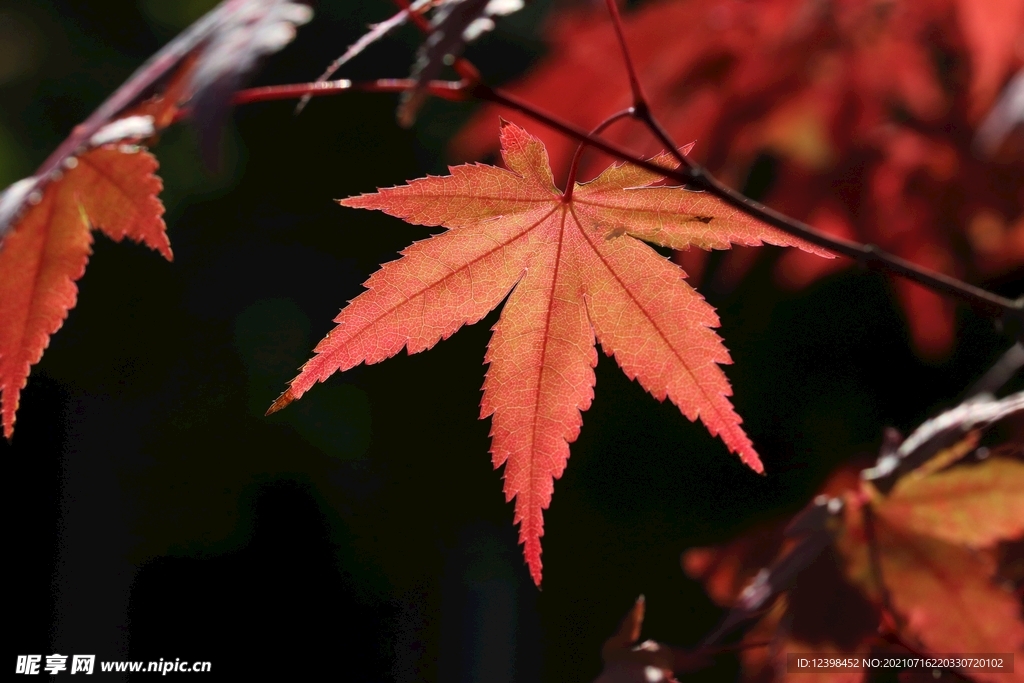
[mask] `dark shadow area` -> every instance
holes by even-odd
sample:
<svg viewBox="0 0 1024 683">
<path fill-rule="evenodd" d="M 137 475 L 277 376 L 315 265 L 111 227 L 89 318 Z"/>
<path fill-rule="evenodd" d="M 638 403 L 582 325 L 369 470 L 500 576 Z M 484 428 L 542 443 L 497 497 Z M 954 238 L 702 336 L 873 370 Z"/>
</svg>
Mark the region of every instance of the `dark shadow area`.
<svg viewBox="0 0 1024 683">
<path fill-rule="evenodd" d="M 5 537 L 9 546 L 7 588 L 4 600 L 4 609 L 15 625 L 7 641 L 8 655 L 39 653 L 42 644 L 48 643 L 53 624 L 54 602 L 51 586 L 58 550 L 61 490 L 52 483 L 60 481 L 61 467 L 60 453 L 64 434 L 64 393 L 58 384 L 43 375 L 22 394 L 21 407 L 36 414 L 18 420 L 19 437 L 25 433 L 23 443 L 0 445 L 0 456 L 4 458 L 11 496 L 5 496 L 8 514 Z"/>
<path fill-rule="evenodd" d="M 209 558 L 160 558 L 141 567 L 132 588 L 129 612 L 131 631 L 129 658 L 154 662 L 159 659 L 212 660 L 214 677 L 220 680 L 268 678 L 275 680 L 312 680 L 333 671 L 344 680 L 383 680 L 390 666 L 389 653 L 381 634 L 387 616 L 363 603 L 337 565 L 337 547 L 332 543 L 327 521 L 307 487 L 293 481 L 282 481 L 258 489 L 251 506 L 251 539 L 242 549 Z"/>
</svg>

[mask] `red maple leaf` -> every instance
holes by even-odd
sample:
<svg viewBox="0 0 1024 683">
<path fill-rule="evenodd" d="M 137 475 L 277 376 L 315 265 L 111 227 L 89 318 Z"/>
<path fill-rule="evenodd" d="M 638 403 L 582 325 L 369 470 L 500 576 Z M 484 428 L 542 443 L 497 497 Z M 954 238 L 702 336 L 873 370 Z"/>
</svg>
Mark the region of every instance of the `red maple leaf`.
<svg viewBox="0 0 1024 683">
<path fill-rule="evenodd" d="M 84 272 L 92 244 L 91 230 L 94 226 L 116 241 L 129 237 L 159 251 L 168 259 L 172 257 L 163 219 L 163 206 L 156 197 L 163 185 L 154 174 L 158 162 L 148 153 L 131 147 L 126 151 L 115 145 L 107 145 L 73 158 L 61 180 L 37 196 L 38 202 L 26 211 L 16 228 L 6 238 L 0 251 L 0 366 L 0 386 L 4 434 L 8 439 L 12 436 L 20 392 L 26 383 L 31 365 L 39 361 L 51 335 L 58 330 L 77 299 L 76 281 Z"/>
<path fill-rule="evenodd" d="M 464 325 L 478 321 L 509 296 L 489 346 L 481 417 L 492 417 L 492 454 L 495 467 L 505 464 L 505 495 L 516 499 L 515 518 L 534 581 L 541 582 L 542 511 L 550 504 L 554 478 L 560 477 L 593 395 L 596 338 L 627 374 L 659 399 L 670 398 L 690 420 L 699 419 L 751 468 L 761 472 L 762 465 L 728 398 L 732 390 L 719 365 L 731 362 L 727 350 L 711 328 L 719 324 L 713 309 L 683 280 L 685 273 L 639 240 L 674 248 L 727 248 L 732 244 L 797 246 L 812 253 L 827 253 L 759 222 L 707 195 L 670 187 L 650 187 L 662 178 L 631 165 L 613 166 L 596 179 L 564 195 L 555 188 L 544 145 L 516 125 L 503 125 L 500 138 L 507 170 L 485 165 L 454 166 L 451 176 L 423 178 L 402 186 L 340 201 L 345 206 L 381 210 L 415 224 L 449 227 L 449 231 L 408 247 L 399 260 L 386 264 L 364 284 L 368 288 L 334 319 L 339 325 L 315 348 L 315 354 L 269 411 L 277 411 L 337 371 L 384 360 L 405 348 L 411 353 L 426 350 Z M 656 163 L 668 164 L 671 157 L 663 154 Z"/>
<path fill-rule="evenodd" d="M 1024 197 L 1017 191 L 1022 159 L 994 160 L 981 153 L 975 139 L 979 125 L 1006 81 L 1024 60 L 1018 41 L 1024 30 L 1024 0 L 955 0 L 814 2 L 810 0 L 769 0 L 753 3 L 736 0 L 664 0 L 647 4 L 624 17 L 624 32 L 651 108 L 675 139 L 696 140 L 700 161 L 730 185 L 742 187 L 758 155 L 775 158 L 774 182 L 763 199 L 775 208 L 833 234 L 872 243 L 926 267 L 960 277 L 988 278 L 1024 263 Z M 633 102 L 608 13 L 595 6 L 588 10 L 562 11 L 551 24 L 549 56 L 510 89 L 515 95 L 587 129 Z M 929 355 L 943 354 L 953 342 L 952 303 L 917 285 L 902 280 L 895 285 L 918 349 Z M 524 115 L 488 105 L 454 142 L 456 154 L 472 159 L 494 148 L 488 128 L 496 113 L 521 122 Z M 781 285 L 801 286 L 843 265 L 792 252 L 780 259 L 776 273 Z M 637 153 L 654 152 L 652 137 L 640 126 L 617 125 L 603 135 Z M 575 144 L 548 130 L 541 133 L 556 170 L 567 168 Z M 733 283 L 753 263 L 750 256 L 737 251 L 723 266 Z M 689 256 L 682 261 L 699 273 L 701 262 Z M 599 160 L 594 158 L 583 172 L 596 172 Z"/>
<path fill-rule="evenodd" d="M 134 144 L 150 139 L 177 119 L 183 102 L 191 101 L 208 160 L 215 158 L 217 134 L 235 88 L 264 55 L 279 50 L 293 38 L 295 26 L 310 20 L 310 8 L 287 0 L 227 0 L 195 23 L 148 60 L 51 154 L 34 176 L 21 180 L 0 193 L 0 410 L 5 437 L 12 438 L 19 398 L 33 364 L 39 361 L 51 335 L 58 330 L 78 297 L 75 282 L 83 275 L 92 246 L 91 228 L 99 229 L 117 242 L 126 236 L 145 243 L 171 260 L 171 251 L 162 217 L 164 209 L 157 197 L 162 188 L 155 157 Z"/>
</svg>

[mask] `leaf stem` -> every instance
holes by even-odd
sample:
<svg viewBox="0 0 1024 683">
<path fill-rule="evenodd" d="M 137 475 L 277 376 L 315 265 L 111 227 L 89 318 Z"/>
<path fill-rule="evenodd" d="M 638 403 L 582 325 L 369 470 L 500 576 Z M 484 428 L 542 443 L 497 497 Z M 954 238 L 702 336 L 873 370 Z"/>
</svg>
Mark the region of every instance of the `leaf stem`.
<svg viewBox="0 0 1024 683">
<path fill-rule="evenodd" d="M 588 142 L 581 142 L 578 146 L 574 154 L 567 177 L 565 189 L 562 201 L 567 203 L 572 199 L 573 191 L 578 170 L 579 163 L 583 152 L 587 146 Z M 591 136 L 600 134 L 609 126 L 617 121 L 634 115 L 634 108 L 631 107 L 615 113 L 608 117 L 592 130 L 590 134 Z"/>
</svg>

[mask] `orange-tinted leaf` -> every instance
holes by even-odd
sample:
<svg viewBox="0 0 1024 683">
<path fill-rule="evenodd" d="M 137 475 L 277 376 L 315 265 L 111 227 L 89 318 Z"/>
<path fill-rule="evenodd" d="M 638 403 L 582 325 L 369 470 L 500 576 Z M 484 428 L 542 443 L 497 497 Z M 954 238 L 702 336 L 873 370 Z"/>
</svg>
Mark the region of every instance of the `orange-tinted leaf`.
<svg viewBox="0 0 1024 683">
<path fill-rule="evenodd" d="M 315 348 L 316 353 L 270 410 L 280 409 L 338 370 L 380 361 L 406 348 L 410 354 L 427 349 L 465 324 L 475 322 L 509 296 L 489 346 L 481 417 L 491 416 L 493 465 L 504 465 L 506 499 L 516 499 L 515 518 L 534 581 L 541 582 L 542 511 L 550 504 L 554 479 L 561 476 L 593 394 L 596 339 L 626 372 L 659 399 L 670 398 L 690 420 L 698 419 L 757 472 L 763 467 L 728 398 L 732 391 L 720 365 L 731 361 L 720 339 L 711 329 L 719 324 L 713 310 L 683 279 L 684 273 L 639 240 L 675 247 L 727 248 L 731 243 L 793 245 L 825 256 L 825 252 L 755 221 L 706 195 L 677 188 L 645 187 L 661 178 L 628 166 L 614 166 L 592 182 L 576 186 L 570 202 L 555 187 L 544 145 L 520 128 L 505 124 L 500 133 L 506 170 L 480 165 L 454 167 L 451 176 L 413 180 L 411 184 L 341 201 L 346 206 L 381 210 L 412 223 L 445 226 L 449 231 L 406 248 L 402 259 L 386 264 L 366 282 L 367 289 L 334 319 L 339 325 Z"/>
<path fill-rule="evenodd" d="M 39 361 L 52 333 L 58 330 L 78 297 L 75 281 L 83 275 L 91 248 L 91 229 L 95 227 L 117 242 L 126 237 L 146 244 L 171 260 L 172 256 L 162 217 L 163 207 L 157 196 L 163 184 L 154 174 L 158 163 L 149 153 L 133 148 L 106 146 L 86 152 L 68 164 L 62 177 L 49 183 L 4 240 L 0 254 L 0 370 L 0 390 L 4 435 L 11 439 L 21 390 L 25 385 L 32 365 Z"/>
<path fill-rule="evenodd" d="M 91 247 L 90 228 L 97 227 L 117 242 L 127 236 L 172 257 L 162 217 L 163 207 L 157 197 L 163 184 L 155 174 L 157 162 L 149 153 L 121 143 L 146 141 L 178 119 L 182 103 L 190 101 L 208 159 L 212 159 L 219 128 L 234 90 L 261 58 L 279 50 L 293 39 L 296 27 L 312 18 L 309 6 L 289 0 L 225 0 L 156 53 L 110 96 L 52 152 L 35 174 L 0 191 L 0 408 L 5 436 L 11 439 L 20 394 L 29 373 L 76 301 L 76 280 L 83 274 Z"/>
<path fill-rule="evenodd" d="M 930 652 L 1015 653 L 1018 659 L 1024 655 L 1024 629 L 1019 598 L 997 581 L 997 561 L 993 551 L 975 550 L 917 533 L 901 524 L 899 518 L 878 516 L 874 525 L 881 577 L 897 615 L 905 622 L 904 630 Z M 846 573 L 850 580 L 875 599 L 880 600 L 879 588 L 871 565 L 864 509 L 859 497 L 851 494 L 848 499 L 846 524 L 837 544 L 846 560 Z M 983 681 L 1007 681 L 1024 680 L 1024 673 L 1018 667 L 1014 675 L 971 672 L 973 678 Z"/>
<path fill-rule="evenodd" d="M 198 56 L 193 54 L 184 58 L 181 63 L 173 73 L 162 91 L 142 102 L 137 106 L 124 113 L 125 116 L 147 116 L 152 118 L 152 124 L 155 131 L 160 131 L 173 124 L 181 112 L 181 106 L 191 98 L 192 94 L 191 80 Z"/>
<path fill-rule="evenodd" d="M 1024 534 L 1024 463 L 1003 458 L 991 458 L 979 465 L 957 467 L 925 477 L 906 476 L 897 483 L 890 495 L 876 505 L 877 514 L 890 522 L 909 530 L 953 543 L 975 548 L 989 547 L 1001 540 L 1015 539 Z"/>
<path fill-rule="evenodd" d="M 805 525 L 794 529 L 790 525 L 801 517 L 802 513 L 792 520 L 771 522 L 758 525 L 732 541 L 719 546 L 687 549 L 681 556 L 681 565 L 687 575 L 702 582 L 710 597 L 719 605 L 732 606 L 743 589 L 751 584 L 757 574 L 779 556 L 787 554 L 796 543 L 793 539 L 797 536 L 806 534 L 808 530 Z M 850 464 L 833 472 L 819 490 L 819 497 L 805 511 L 819 507 L 819 503 L 827 504 L 829 498 L 844 496 L 849 489 L 859 486 L 860 476 L 857 468 Z"/>
<path fill-rule="evenodd" d="M 786 652 L 824 652 L 851 655 L 867 652 L 879 621 L 876 609 L 845 578 L 833 544 L 834 534 L 842 518 L 842 501 L 831 494 L 844 493 L 857 479 L 855 467 L 837 469 L 822 488 L 822 493 L 791 520 L 758 527 L 722 547 L 693 549 L 684 554 L 683 565 L 688 574 L 703 581 L 708 594 L 718 603 L 731 608 L 715 630 L 704 641 L 712 644 L 738 633 L 749 647 L 742 652 L 744 678 L 749 681 L 766 681 L 790 678 L 786 671 Z M 834 680 L 861 680 L 860 672 L 848 672 Z M 833 680 L 828 676 L 813 674 L 821 680 Z"/>
<path fill-rule="evenodd" d="M 984 430 L 993 424 L 1024 412 L 1024 392 L 1018 392 L 1000 399 L 991 398 L 989 392 L 997 390 L 1019 366 L 1017 355 L 1020 347 L 1014 346 L 1009 350 L 995 367 L 996 373 L 990 372 L 977 388 L 978 394 L 924 422 L 903 440 L 897 432 L 888 431 L 876 464 L 862 472 L 862 478 L 886 494 L 907 474 L 918 478 L 938 472 L 950 466 L 974 450 Z M 1010 442 L 999 449 L 1007 456 L 1013 451 L 1014 445 Z"/>
<path fill-rule="evenodd" d="M 838 470 L 824 487 L 826 492 L 790 522 L 783 538 L 780 525 L 759 528 L 724 546 L 691 550 L 684 555 L 684 569 L 703 583 L 717 603 L 733 607 L 710 640 L 735 632 L 744 622 L 743 642 L 749 645 L 769 643 L 769 648 L 751 648 L 741 653 L 745 679 L 752 682 L 787 679 L 786 653 L 887 654 L 968 652 L 1013 653 L 1024 657 L 1024 621 L 1021 614 L 1021 540 L 1024 535 L 1024 465 L 1014 442 L 999 448 L 984 462 L 955 464 L 976 449 L 983 428 L 1020 411 L 1020 393 L 1002 398 L 976 397 L 925 422 L 901 443 L 897 434 L 887 433 L 878 464 L 854 477 L 855 467 Z M 813 533 L 821 527 L 822 503 L 831 511 L 835 500 L 828 495 L 840 495 L 846 510 L 825 520 L 834 542 L 810 562 L 804 561 Z M 1024 677 L 969 671 L 967 675 L 976 680 L 1020 680 Z M 814 674 L 826 681 L 862 680 L 859 672 Z M 889 472 L 896 482 L 877 490 L 872 482 L 889 482 L 879 473 Z M 766 563 L 774 548 L 779 550 L 770 565 Z M 892 638 L 877 635 L 895 630 Z"/>
</svg>

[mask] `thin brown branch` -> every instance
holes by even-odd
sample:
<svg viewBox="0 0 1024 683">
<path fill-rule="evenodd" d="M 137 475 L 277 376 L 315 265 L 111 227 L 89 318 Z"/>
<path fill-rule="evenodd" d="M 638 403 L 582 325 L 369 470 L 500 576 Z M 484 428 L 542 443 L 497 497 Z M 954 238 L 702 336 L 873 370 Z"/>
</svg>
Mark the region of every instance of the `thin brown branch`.
<svg viewBox="0 0 1024 683">
<path fill-rule="evenodd" d="M 782 231 L 856 261 L 864 266 L 898 275 L 940 293 L 962 300 L 991 315 L 1001 316 L 1015 328 L 1014 333 L 1019 336 L 1024 326 L 1024 296 L 1014 300 L 988 291 L 944 274 L 928 270 L 902 258 L 886 252 L 872 244 L 864 244 L 825 234 L 802 222 L 784 215 L 745 196 L 721 183 L 703 168 L 678 151 L 663 130 L 655 124 L 651 129 L 685 166 L 680 169 L 666 168 L 632 154 L 623 148 L 543 111 L 512 95 L 491 87 L 476 78 L 465 78 L 472 66 L 459 59 L 464 68 L 460 71 L 464 81 L 433 81 L 428 87 L 429 94 L 449 100 L 463 100 L 469 97 L 498 104 L 518 112 L 569 137 L 615 157 L 685 185 L 695 186 L 715 196 L 741 211 Z M 345 91 L 400 92 L 412 85 L 410 79 L 382 79 L 371 83 L 355 84 L 348 80 L 264 87 L 240 91 L 235 98 L 236 104 L 332 94 Z"/>
<path fill-rule="evenodd" d="M 660 123 L 653 115 L 649 108 L 645 106 L 636 110 L 634 116 L 643 122 L 654 135 L 673 155 L 680 163 L 683 168 L 691 169 L 695 166 L 694 162 L 679 151 L 678 146 Z"/>
<path fill-rule="evenodd" d="M 480 83 L 470 87 L 475 97 L 513 109 L 565 135 L 588 144 L 610 155 L 664 176 L 682 184 L 695 185 L 747 214 L 783 231 L 875 269 L 893 273 L 941 293 L 960 299 L 990 314 L 1001 315 L 1019 326 L 1024 325 L 1024 296 L 1015 300 L 992 293 L 944 274 L 928 270 L 883 250 L 872 244 L 864 244 L 822 233 L 802 222 L 784 215 L 749 198 L 724 185 L 701 167 L 682 155 L 686 169 L 669 169 L 637 157 L 615 144 L 589 135 L 586 131 L 546 113 L 511 95 Z"/>
<path fill-rule="evenodd" d="M 345 64 L 353 59 L 361 53 L 368 47 L 405 23 L 410 16 L 416 15 L 413 21 L 423 21 L 417 11 L 424 11 L 430 6 L 428 0 L 419 0 L 415 6 L 407 2 L 400 2 L 401 7 L 400 11 L 389 19 L 371 26 L 370 30 L 349 46 L 347 50 L 330 64 L 316 81 L 318 83 L 326 82 Z M 307 94 L 301 98 L 295 109 L 296 114 L 300 114 L 312 97 Z"/>
<path fill-rule="evenodd" d="M 631 116 L 643 122 L 665 147 L 680 163 L 684 167 L 691 167 L 693 162 L 685 158 L 678 147 L 652 113 L 637 74 L 628 45 L 625 38 L 623 26 L 617 4 L 617 0 L 605 0 L 619 44 L 627 71 L 634 103 L 630 111 Z"/>
<path fill-rule="evenodd" d="M 415 82 L 411 79 L 380 79 L 368 82 L 353 82 L 347 79 L 340 80 L 259 87 L 238 91 L 233 98 L 233 103 L 239 105 L 260 102 L 333 95 L 343 92 L 373 92 L 400 93 L 410 88 Z M 428 92 L 436 97 L 452 101 L 461 101 L 467 99 L 465 84 L 458 81 L 431 81 L 427 87 Z"/>
<path fill-rule="evenodd" d="M 626 42 L 619 12 L 616 0 L 605 0 L 619 44 L 627 71 L 634 102 L 633 107 L 637 112 L 648 110 L 648 104 L 634 66 L 630 51 Z"/>
</svg>

